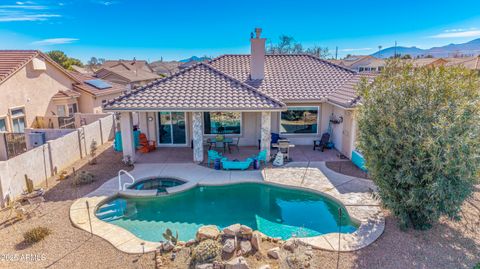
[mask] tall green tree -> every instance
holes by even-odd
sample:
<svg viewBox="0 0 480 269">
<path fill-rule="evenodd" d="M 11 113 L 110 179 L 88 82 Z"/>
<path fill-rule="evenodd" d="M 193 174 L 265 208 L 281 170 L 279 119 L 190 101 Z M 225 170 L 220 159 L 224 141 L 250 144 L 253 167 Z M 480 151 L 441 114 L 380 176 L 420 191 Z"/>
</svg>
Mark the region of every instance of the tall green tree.
<svg viewBox="0 0 480 269">
<path fill-rule="evenodd" d="M 463 201 L 471 195 L 473 186 L 478 180 L 480 169 L 480 78 L 472 71 L 459 67 L 415 68 L 410 64 L 392 60 L 387 65 L 383 72 L 372 82 L 362 81 L 358 88 L 361 99 L 358 115 L 359 136 L 358 143 L 366 159 L 366 165 L 370 175 L 378 187 L 383 204 L 400 220 L 401 227 L 412 227 L 416 229 L 427 229 L 442 216 L 457 218 Z"/>
<path fill-rule="evenodd" d="M 72 65 L 83 66 L 83 64 L 80 60 L 73 58 L 68 57 L 63 51 L 58 50 L 54 50 L 46 53 L 50 58 L 59 64 L 64 68 L 70 70 L 72 70 Z"/>
</svg>

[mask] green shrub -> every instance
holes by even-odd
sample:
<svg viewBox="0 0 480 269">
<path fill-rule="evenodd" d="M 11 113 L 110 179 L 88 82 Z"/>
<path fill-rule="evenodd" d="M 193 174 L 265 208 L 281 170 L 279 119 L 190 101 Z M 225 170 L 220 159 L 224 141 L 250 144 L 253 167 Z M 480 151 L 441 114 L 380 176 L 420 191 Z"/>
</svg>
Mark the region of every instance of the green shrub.
<svg viewBox="0 0 480 269">
<path fill-rule="evenodd" d="M 201 264 L 211 262 L 215 260 L 220 255 L 221 251 L 221 247 L 218 242 L 210 239 L 201 242 L 193 249 L 192 256 L 192 263 L 195 264 Z"/>
<path fill-rule="evenodd" d="M 480 263 L 477 263 L 474 267 L 473 269 L 480 269 Z"/>
<path fill-rule="evenodd" d="M 473 185 L 478 179 L 480 163 L 480 83 L 478 75 L 469 70 L 457 67 L 415 68 L 410 64 L 393 61 L 388 63 L 383 72 L 371 83 L 365 80 L 359 84 L 359 93 L 362 98 L 358 113 L 358 125 L 359 129 L 358 146 L 363 153 L 370 176 L 379 188 L 379 194 L 384 205 L 399 218 L 401 227 L 413 227 L 417 229 L 427 229 L 442 216 L 456 218 L 463 202 L 472 192 Z"/>
<path fill-rule="evenodd" d="M 74 185 L 83 185 L 92 183 L 94 180 L 94 175 L 86 171 L 81 171 L 74 177 L 73 182 Z"/>
<path fill-rule="evenodd" d="M 51 230 L 45 227 L 38 226 L 40 227 L 36 227 L 24 233 L 23 236 L 26 243 L 31 244 L 36 243 L 43 240 L 43 239 L 51 233 Z"/>
</svg>

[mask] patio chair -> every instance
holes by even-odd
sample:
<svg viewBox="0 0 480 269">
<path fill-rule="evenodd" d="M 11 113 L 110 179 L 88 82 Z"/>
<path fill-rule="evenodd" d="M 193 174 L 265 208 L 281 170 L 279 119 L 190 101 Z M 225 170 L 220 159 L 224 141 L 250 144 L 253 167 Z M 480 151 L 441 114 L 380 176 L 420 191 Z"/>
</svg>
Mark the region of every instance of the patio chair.
<svg viewBox="0 0 480 269">
<path fill-rule="evenodd" d="M 322 152 L 323 152 L 325 148 L 326 148 L 328 143 L 330 139 L 330 134 L 328 133 L 323 133 L 321 139 L 319 140 L 314 140 L 314 145 L 313 150 L 315 150 L 318 146 Z"/>
<path fill-rule="evenodd" d="M 265 166 L 267 163 L 267 150 L 263 150 L 259 152 L 258 155 L 254 155 L 250 158 L 256 159 L 258 162 L 260 168 L 261 162 L 262 161 L 263 161 Z"/>
<path fill-rule="evenodd" d="M 237 137 L 235 141 L 234 139 L 236 138 L 232 138 L 233 142 L 233 143 L 230 144 L 229 147 L 233 147 L 237 148 L 237 151 L 239 151 L 239 143 L 240 137 Z M 230 148 L 229 149 L 230 151 Z"/>
<path fill-rule="evenodd" d="M 216 159 L 221 159 L 223 158 L 222 154 L 214 150 L 209 150 L 207 155 L 208 157 L 207 162 L 207 166 L 210 167 L 210 162 L 211 160 L 213 165 Z"/>
</svg>

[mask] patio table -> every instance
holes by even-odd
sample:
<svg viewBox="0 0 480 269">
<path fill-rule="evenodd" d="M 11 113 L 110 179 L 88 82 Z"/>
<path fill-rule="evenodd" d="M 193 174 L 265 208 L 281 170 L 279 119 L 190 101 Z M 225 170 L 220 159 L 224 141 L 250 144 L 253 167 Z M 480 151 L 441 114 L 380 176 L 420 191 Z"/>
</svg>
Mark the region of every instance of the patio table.
<svg viewBox="0 0 480 269">
<path fill-rule="evenodd" d="M 234 143 L 232 138 L 224 138 L 224 139 L 220 141 L 216 141 L 216 138 L 211 138 L 209 142 L 209 149 L 211 149 L 213 145 L 217 143 L 218 142 L 222 142 L 224 146 L 223 147 L 224 154 L 226 152 L 226 148 L 228 148 L 229 152 L 230 153 L 231 153 L 230 144 Z"/>
</svg>

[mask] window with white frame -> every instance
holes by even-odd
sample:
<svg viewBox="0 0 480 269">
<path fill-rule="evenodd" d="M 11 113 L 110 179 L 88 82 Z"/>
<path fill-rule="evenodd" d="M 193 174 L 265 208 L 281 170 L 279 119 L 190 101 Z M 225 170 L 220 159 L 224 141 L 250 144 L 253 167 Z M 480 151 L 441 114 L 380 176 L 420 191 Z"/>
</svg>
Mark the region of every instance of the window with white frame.
<svg viewBox="0 0 480 269">
<path fill-rule="evenodd" d="M 4 117 L 2 118 L 0 118 L 0 132 L 6 132 L 7 130 L 6 122 L 6 118 Z"/>
<path fill-rule="evenodd" d="M 26 125 L 25 118 L 25 113 L 24 108 L 17 108 L 15 109 L 11 109 L 11 113 L 12 125 L 13 132 L 19 133 L 23 133 Z"/>
<path fill-rule="evenodd" d="M 319 114 L 319 107 L 298 107 L 288 107 L 287 111 L 281 112 L 280 129 L 281 134 L 317 134 L 317 129 Z"/>
<path fill-rule="evenodd" d="M 241 134 L 241 112 L 204 112 L 204 134 Z"/>
<path fill-rule="evenodd" d="M 57 116 L 62 117 L 66 116 L 66 114 L 65 105 L 58 105 L 56 106 L 57 110 L 56 108 L 57 112 Z"/>
<path fill-rule="evenodd" d="M 69 116 L 73 116 L 74 114 L 78 112 L 77 105 L 78 104 L 74 103 L 72 104 L 68 104 L 68 108 Z"/>
</svg>

